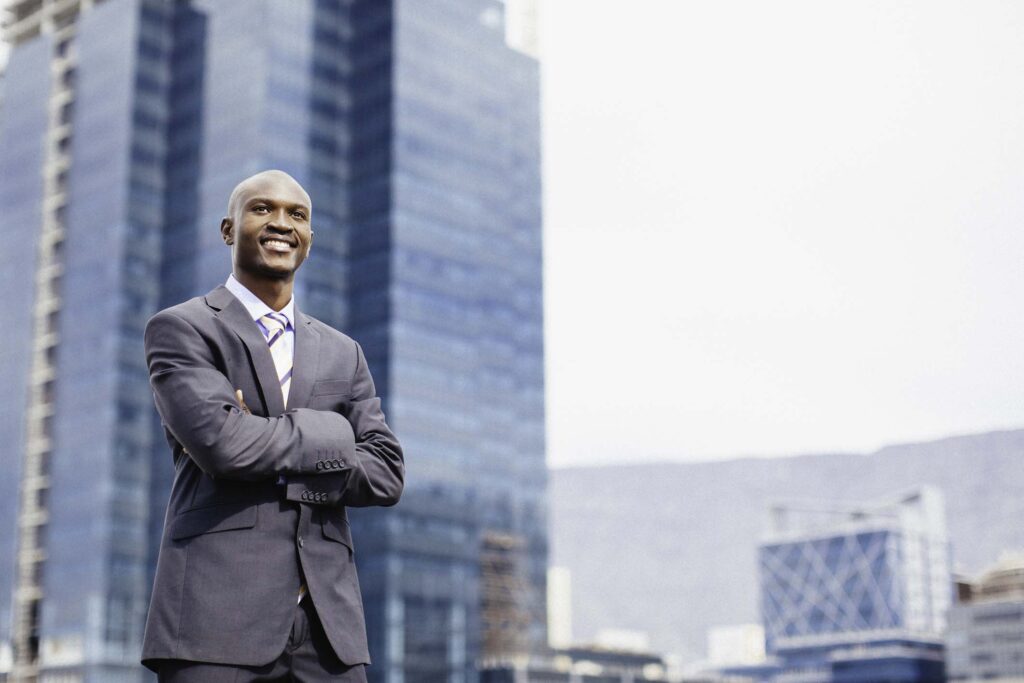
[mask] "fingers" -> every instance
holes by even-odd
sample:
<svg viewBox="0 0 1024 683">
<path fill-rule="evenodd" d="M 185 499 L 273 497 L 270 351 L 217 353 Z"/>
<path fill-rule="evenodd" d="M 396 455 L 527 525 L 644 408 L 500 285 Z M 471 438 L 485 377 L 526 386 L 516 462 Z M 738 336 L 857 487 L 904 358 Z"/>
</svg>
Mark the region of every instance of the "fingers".
<svg viewBox="0 0 1024 683">
<path fill-rule="evenodd" d="M 243 412 L 251 414 L 251 412 L 244 400 L 242 390 L 236 388 L 235 395 L 237 400 Z"/>
</svg>

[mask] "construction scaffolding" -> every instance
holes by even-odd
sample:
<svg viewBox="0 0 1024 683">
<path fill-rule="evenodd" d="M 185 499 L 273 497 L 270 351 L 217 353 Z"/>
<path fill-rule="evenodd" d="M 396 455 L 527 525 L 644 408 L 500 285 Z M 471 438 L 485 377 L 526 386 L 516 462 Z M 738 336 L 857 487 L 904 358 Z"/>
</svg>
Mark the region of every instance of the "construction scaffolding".
<svg viewBox="0 0 1024 683">
<path fill-rule="evenodd" d="M 526 542 L 522 536 L 508 532 L 491 530 L 482 533 L 480 557 L 481 585 L 481 620 L 482 634 L 481 655 L 484 661 L 498 661 L 505 662 L 528 656 L 530 650 L 529 631 L 531 620 L 531 589 L 527 579 L 525 558 Z"/>
</svg>

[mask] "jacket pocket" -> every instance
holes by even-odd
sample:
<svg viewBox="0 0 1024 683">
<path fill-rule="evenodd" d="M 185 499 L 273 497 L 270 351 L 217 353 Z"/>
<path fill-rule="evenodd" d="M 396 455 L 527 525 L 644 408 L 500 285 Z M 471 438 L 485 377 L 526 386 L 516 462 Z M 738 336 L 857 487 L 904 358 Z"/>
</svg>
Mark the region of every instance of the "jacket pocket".
<svg viewBox="0 0 1024 683">
<path fill-rule="evenodd" d="M 322 521 L 322 529 L 324 537 L 343 544 L 347 546 L 350 550 L 354 550 L 349 524 L 347 520 L 340 514 L 334 513 L 323 514 Z"/>
<path fill-rule="evenodd" d="M 258 508 L 257 504 L 248 502 L 235 502 L 187 510 L 175 516 L 171 526 L 170 534 L 173 541 L 209 533 L 251 528 L 255 526 L 257 520 Z"/>
<path fill-rule="evenodd" d="M 314 383 L 312 391 L 312 396 L 331 396 L 348 395 L 350 391 L 351 385 L 350 380 L 322 380 Z"/>
</svg>

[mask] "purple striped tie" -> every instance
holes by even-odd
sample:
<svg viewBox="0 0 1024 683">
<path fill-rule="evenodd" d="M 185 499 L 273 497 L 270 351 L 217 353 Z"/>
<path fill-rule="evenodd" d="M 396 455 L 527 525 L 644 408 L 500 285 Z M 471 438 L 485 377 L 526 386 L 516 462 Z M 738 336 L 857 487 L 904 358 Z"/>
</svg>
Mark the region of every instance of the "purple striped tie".
<svg viewBox="0 0 1024 683">
<path fill-rule="evenodd" d="M 259 320 L 264 332 L 275 366 L 279 380 L 285 406 L 287 406 L 288 396 L 292 374 L 292 362 L 283 339 L 289 323 L 287 316 L 281 313 L 271 313 L 262 316 Z"/>
</svg>

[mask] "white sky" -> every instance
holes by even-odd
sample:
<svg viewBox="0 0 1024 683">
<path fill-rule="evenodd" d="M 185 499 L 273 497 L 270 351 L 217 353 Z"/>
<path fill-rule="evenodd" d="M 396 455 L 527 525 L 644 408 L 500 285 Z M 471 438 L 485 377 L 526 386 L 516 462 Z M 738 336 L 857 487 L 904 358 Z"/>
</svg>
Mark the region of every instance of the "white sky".
<svg viewBox="0 0 1024 683">
<path fill-rule="evenodd" d="M 888 443 L 1024 425 L 1024 3 L 1011 1 L 875 0 L 781 2 L 758 0 L 539 0 L 543 62 L 548 456 L 552 466 L 830 451 L 867 451 Z"/>
</svg>

